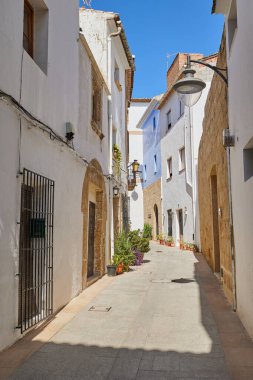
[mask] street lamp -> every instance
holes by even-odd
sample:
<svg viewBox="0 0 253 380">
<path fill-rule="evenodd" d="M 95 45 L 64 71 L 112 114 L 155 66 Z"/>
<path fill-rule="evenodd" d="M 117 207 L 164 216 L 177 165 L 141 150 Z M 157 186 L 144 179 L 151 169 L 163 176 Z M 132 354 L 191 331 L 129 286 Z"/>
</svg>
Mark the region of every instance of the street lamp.
<svg viewBox="0 0 253 380">
<path fill-rule="evenodd" d="M 206 87 L 206 83 L 202 79 L 194 77 L 196 71 L 191 68 L 191 63 L 195 63 L 203 65 L 211 69 L 217 73 L 225 82 L 227 85 L 227 79 L 221 72 L 222 70 L 226 71 L 226 69 L 221 69 L 204 62 L 197 60 L 191 60 L 190 55 L 187 55 L 187 62 L 185 70 L 183 72 L 184 77 L 176 82 L 173 87 L 178 94 L 179 99 L 187 106 L 190 107 L 196 104 L 200 97 L 204 88 Z"/>
<path fill-rule="evenodd" d="M 139 172 L 139 170 L 138 170 L 140 165 L 138 161 L 139 160 L 134 160 L 132 164 L 130 164 L 132 167 L 132 171 L 133 175 L 137 175 L 135 174 Z"/>
</svg>

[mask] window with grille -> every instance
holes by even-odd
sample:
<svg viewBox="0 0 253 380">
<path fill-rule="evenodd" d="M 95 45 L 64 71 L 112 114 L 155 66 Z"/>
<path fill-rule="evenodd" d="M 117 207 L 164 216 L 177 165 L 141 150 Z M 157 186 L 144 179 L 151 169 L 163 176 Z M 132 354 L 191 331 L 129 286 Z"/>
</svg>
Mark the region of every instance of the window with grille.
<svg viewBox="0 0 253 380">
<path fill-rule="evenodd" d="M 28 170 L 24 169 L 23 174 L 23 181 L 21 189 L 20 231 L 19 256 L 19 321 L 18 326 L 23 332 L 49 316 L 53 311 L 53 228 L 54 206 L 54 181 Z"/>
</svg>

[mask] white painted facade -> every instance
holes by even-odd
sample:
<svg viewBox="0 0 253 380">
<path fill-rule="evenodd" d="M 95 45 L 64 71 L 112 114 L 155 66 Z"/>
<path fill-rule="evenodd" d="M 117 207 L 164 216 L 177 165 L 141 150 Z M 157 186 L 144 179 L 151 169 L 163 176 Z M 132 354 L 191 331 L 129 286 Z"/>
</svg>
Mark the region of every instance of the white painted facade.
<svg viewBox="0 0 253 380">
<path fill-rule="evenodd" d="M 119 187 L 120 196 L 123 204 L 123 200 L 126 199 L 128 190 L 127 171 L 128 154 L 127 135 L 127 111 L 132 93 L 133 77 L 131 75 L 131 85 L 128 81 L 127 72 L 135 70 L 134 60 L 130 52 L 123 27 L 118 15 L 114 13 L 81 8 L 80 11 L 80 26 L 103 75 L 111 93 L 109 104 L 109 133 L 111 137 L 109 143 L 110 163 L 112 177 L 110 194 L 113 194 L 113 186 Z M 117 145 L 121 153 L 121 165 L 120 176 L 113 170 L 114 164 L 112 154 L 113 143 Z M 114 227 L 112 221 L 111 228 L 111 240 L 112 242 L 111 249 L 113 253 L 113 245 Z M 127 224 L 126 218 L 122 215 L 124 206 L 120 213 Z M 109 203 L 113 203 L 112 197 Z"/>
<path fill-rule="evenodd" d="M 179 246 L 180 239 L 188 243 L 200 244 L 197 191 L 197 180 L 196 176 L 198 161 L 198 149 L 202 131 L 202 123 L 204 115 L 204 108 L 210 85 L 211 73 L 205 89 L 198 103 L 190 109 L 180 104 L 177 94 L 173 90 L 160 110 L 161 146 L 162 167 L 162 171 L 163 225 L 163 232 L 165 236 L 172 236 L 176 246 Z M 170 176 L 168 165 L 168 159 L 172 159 L 172 176 Z M 171 125 L 168 129 L 168 120 L 167 115 L 170 110 L 171 114 Z M 182 167 L 180 152 L 184 148 L 184 162 Z M 180 230 L 180 212 L 182 216 L 182 230 Z"/>
<path fill-rule="evenodd" d="M 131 164 L 134 160 L 138 160 L 140 164 L 139 170 L 143 172 L 143 131 L 136 128 L 141 118 L 149 105 L 149 101 L 141 101 L 141 99 L 132 99 L 129 111 L 129 120 L 128 124 L 129 142 L 129 164 Z M 142 230 L 144 225 L 143 197 L 143 189 L 142 187 L 143 173 L 140 173 L 140 176 L 137 177 L 137 184 L 134 190 L 127 193 L 130 199 L 130 217 L 131 229 L 134 230 L 138 229 Z"/>
<path fill-rule="evenodd" d="M 107 205 L 109 210 L 109 182 L 106 177 L 110 172 L 111 165 L 109 157 L 110 147 L 110 135 L 108 115 L 108 100 L 109 92 L 104 82 L 102 96 L 102 131 L 105 137 L 101 140 L 91 127 L 91 109 L 92 93 L 91 66 L 93 62 L 90 54 L 84 46 L 79 35 L 79 1 L 61 0 L 61 8 L 54 0 L 31 0 L 31 5 L 44 7 L 48 17 L 48 39 L 46 60 L 41 64 L 38 57 L 37 64 L 23 48 L 23 0 L 4 1 L 0 4 L 0 89 L 1 93 L 0 106 L 0 291 L 0 350 L 10 345 L 21 336 L 20 330 L 15 328 L 18 324 L 19 258 L 19 231 L 22 173 L 25 168 L 55 181 L 54 204 L 54 218 L 53 313 L 67 303 L 82 290 L 82 271 L 83 227 L 85 223 L 81 209 L 83 184 L 88 163 L 95 158 L 101 165 L 105 178 Z M 21 112 L 17 111 L 9 97 L 4 94 L 9 94 L 23 107 L 44 124 L 33 122 Z M 73 144 L 66 145 L 66 122 L 71 122 L 75 130 Z M 108 216 L 106 231 L 106 262 L 110 251 L 109 241 L 110 221 Z M 45 125 L 52 129 L 52 135 L 45 131 Z M 54 139 L 55 133 L 62 141 Z M 92 190 L 88 199 L 93 200 Z"/>
<path fill-rule="evenodd" d="M 225 14 L 225 22 L 227 41 L 228 90 L 229 129 L 231 134 L 235 137 L 235 145 L 230 150 L 232 203 L 235 249 L 236 277 L 237 311 L 243 323 L 252 338 L 253 336 L 253 258 L 252 254 L 253 238 L 253 215 L 252 211 L 253 199 L 253 131 L 252 121 L 253 117 L 252 100 L 252 96 L 253 80 L 251 70 L 251 64 L 253 57 L 252 37 L 253 31 L 252 17 L 253 13 L 253 4 L 251 0 L 244 1 L 240 0 L 235 1 L 229 0 L 223 1 L 217 0 L 214 12 Z"/>
</svg>

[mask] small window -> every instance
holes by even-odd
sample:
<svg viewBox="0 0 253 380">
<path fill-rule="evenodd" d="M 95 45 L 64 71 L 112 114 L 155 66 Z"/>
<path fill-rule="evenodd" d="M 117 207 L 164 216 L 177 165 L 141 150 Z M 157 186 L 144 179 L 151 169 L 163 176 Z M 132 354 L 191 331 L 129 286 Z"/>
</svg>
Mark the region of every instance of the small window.
<svg viewBox="0 0 253 380">
<path fill-rule="evenodd" d="M 171 129 L 172 124 L 171 123 L 171 111 L 170 109 L 167 113 L 167 131 Z"/>
<path fill-rule="evenodd" d="M 122 87 L 120 83 L 120 73 L 118 65 L 116 61 L 115 60 L 114 75 L 114 80 L 117 87 L 120 92 L 122 89 Z"/>
<path fill-rule="evenodd" d="M 143 174 L 144 178 L 144 182 L 148 181 L 147 180 L 147 168 L 145 163 L 144 168 L 144 173 Z"/>
<path fill-rule="evenodd" d="M 172 178 L 172 157 L 168 158 L 170 159 L 167 159 L 167 180 Z"/>
<path fill-rule="evenodd" d="M 179 102 L 179 119 L 184 113 L 184 106 L 182 102 L 180 100 Z"/>
<path fill-rule="evenodd" d="M 180 149 L 179 152 L 179 171 L 181 171 L 185 170 L 185 149 L 184 147 Z"/>
<path fill-rule="evenodd" d="M 47 73 L 48 57 L 48 20 L 49 18 L 48 13 L 48 9 L 44 1 L 45 0 L 36 0 L 36 6 L 33 7 L 34 1 L 30 3 L 28 0 L 24 0 L 23 28 L 23 47 L 36 63 L 44 73 Z"/>
<path fill-rule="evenodd" d="M 156 119 L 157 118 L 153 117 L 153 131 L 157 130 L 156 129 Z"/>
<path fill-rule="evenodd" d="M 33 42 L 34 26 L 33 22 L 34 18 L 34 14 L 33 9 L 27 0 L 25 0 L 24 3 L 24 7 L 23 28 L 23 46 L 29 55 L 33 58 Z"/>
<path fill-rule="evenodd" d="M 102 131 L 101 133 L 102 127 L 102 87 L 99 82 L 95 73 L 93 69 L 92 76 L 92 117 L 91 124 L 94 131 L 102 138 L 103 136 Z"/>
<path fill-rule="evenodd" d="M 154 174 L 158 173 L 157 172 L 157 157 L 158 156 L 154 155 Z"/>
<path fill-rule="evenodd" d="M 232 0 L 229 14 L 228 19 L 228 39 L 229 49 L 231 49 L 232 44 L 237 28 L 237 7 L 236 0 Z"/>
</svg>

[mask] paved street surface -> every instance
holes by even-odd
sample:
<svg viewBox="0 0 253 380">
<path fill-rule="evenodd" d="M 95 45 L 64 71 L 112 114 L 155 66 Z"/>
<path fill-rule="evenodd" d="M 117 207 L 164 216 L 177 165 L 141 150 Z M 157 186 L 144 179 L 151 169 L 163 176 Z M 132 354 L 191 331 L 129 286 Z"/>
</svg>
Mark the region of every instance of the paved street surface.
<svg viewBox="0 0 253 380">
<path fill-rule="evenodd" d="M 145 263 L 140 267 L 135 267 L 133 271 L 111 279 L 106 286 L 46 343 L 44 344 L 23 363 L 10 378 L 15 379 L 75 379 L 94 380 L 102 379 L 123 380 L 128 379 L 145 380 L 170 380 L 185 379 L 226 380 L 230 379 L 247 380 L 253 379 L 253 347 L 242 326 L 223 295 L 217 280 L 212 274 L 201 255 L 169 248 L 152 243 L 152 251 L 145 255 Z M 89 311 L 91 306 L 111 307 L 110 311 Z M 180 282 L 170 282 L 177 278 Z"/>
</svg>

